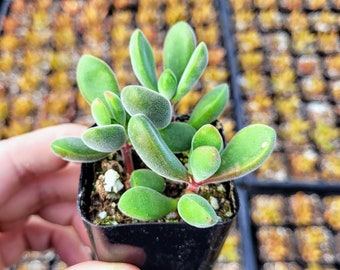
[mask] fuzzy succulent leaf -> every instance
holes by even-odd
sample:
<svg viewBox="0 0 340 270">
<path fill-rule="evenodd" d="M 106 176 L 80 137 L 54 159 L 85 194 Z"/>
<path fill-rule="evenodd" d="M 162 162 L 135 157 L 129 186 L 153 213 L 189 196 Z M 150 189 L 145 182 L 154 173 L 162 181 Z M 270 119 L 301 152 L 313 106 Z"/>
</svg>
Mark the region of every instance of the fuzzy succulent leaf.
<svg viewBox="0 0 340 270">
<path fill-rule="evenodd" d="M 182 21 L 177 23 L 172 26 L 165 37 L 163 55 L 164 69 L 169 69 L 173 71 L 178 81 L 179 81 L 192 54 L 195 49 L 196 45 L 196 37 L 194 31 L 188 23 Z"/>
<path fill-rule="evenodd" d="M 165 190 L 165 182 L 164 178 L 152 171 L 148 169 L 138 169 L 133 171 L 130 177 L 130 181 L 131 187 L 142 186 L 148 187 L 157 191 L 161 193 Z"/>
<path fill-rule="evenodd" d="M 104 91 L 104 96 L 114 120 L 119 124 L 125 126 L 126 120 L 126 113 L 122 103 L 119 96 L 114 93 L 108 91 Z"/>
<path fill-rule="evenodd" d="M 169 100 L 175 95 L 177 88 L 177 80 L 175 74 L 169 69 L 167 69 L 163 71 L 158 80 L 158 92 L 164 96 Z"/>
<path fill-rule="evenodd" d="M 127 139 L 127 135 L 123 126 L 118 124 L 111 124 L 109 125 L 93 127 L 88 129 L 83 133 L 81 137 L 85 144 L 89 147 L 97 151 L 102 152 L 114 152 L 118 150 L 123 146 Z"/>
<path fill-rule="evenodd" d="M 144 114 L 137 114 L 132 116 L 128 124 L 128 133 L 132 144 L 137 153 L 146 165 L 156 173 L 166 178 L 176 181 L 187 182 L 187 172 L 184 166 L 176 156 L 172 152 L 161 137 L 158 131 L 149 119 Z"/>
<path fill-rule="evenodd" d="M 153 90 L 157 90 L 157 80 L 156 73 L 155 62 L 151 46 L 150 44 L 142 32 L 139 29 L 135 30 L 130 39 L 129 49 L 130 53 L 130 57 L 133 70 L 140 83 L 145 86 Z"/>
<path fill-rule="evenodd" d="M 274 147 L 276 140 L 276 133 L 274 129 L 266 125 L 260 124 L 254 124 L 245 127 L 236 133 L 222 153 L 221 156 L 222 160 L 220 168 L 212 178 L 212 182 L 220 182 L 230 180 L 241 177 L 255 170 L 262 165 L 265 160 L 269 157 Z"/>
<path fill-rule="evenodd" d="M 195 107 L 188 121 L 194 128 L 198 129 L 205 124 L 208 124 L 216 120 L 223 112 L 228 102 L 229 98 L 229 89 L 227 84 L 221 84 L 210 91 L 205 95 L 202 98 Z"/>
<path fill-rule="evenodd" d="M 188 93 L 191 89 L 198 81 L 206 68 L 208 61 L 208 51 L 207 46 L 202 41 L 196 48 L 193 53 L 179 81 L 176 93 L 172 100 L 173 104 L 177 102 Z"/>
<path fill-rule="evenodd" d="M 111 116 L 112 116 L 110 112 L 106 106 L 103 101 L 98 98 L 97 98 L 92 102 L 91 107 L 91 113 L 97 125 L 102 126 L 111 124 Z"/>
<path fill-rule="evenodd" d="M 145 87 L 136 85 L 124 87 L 121 93 L 121 100 L 127 112 L 131 115 L 133 115 L 141 113 L 147 116 L 153 123 L 157 128 L 163 128 L 167 126 L 171 121 L 172 115 L 172 109 L 170 101 L 162 95 L 155 91 L 149 89 Z"/>
<path fill-rule="evenodd" d="M 198 183 L 208 178 L 214 174 L 219 168 L 221 163 L 221 159 L 219 151 L 215 147 L 211 146 L 201 146 L 196 148 L 190 153 L 189 157 L 189 161 L 188 165 L 193 176 L 194 181 Z"/>
<path fill-rule="evenodd" d="M 177 205 L 177 200 L 168 197 L 150 188 L 141 186 L 137 186 L 129 189 L 123 193 L 119 201 L 118 206 L 119 210 L 124 214 L 133 218 L 146 221 L 147 220 L 153 220 L 161 218 L 165 216 L 170 212 L 176 209 Z"/>
<path fill-rule="evenodd" d="M 171 122 L 168 126 L 163 129 L 159 130 L 161 136 L 165 142 L 174 153 L 178 153 L 188 151 L 190 150 L 191 144 L 192 139 L 196 131 L 192 126 L 186 123 L 182 122 Z"/>
<path fill-rule="evenodd" d="M 207 125 L 202 126 L 195 134 L 192 140 L 191 149 L 193 150 L 201 146 L 212 146 L 216 148 L 219 151 L 223 150 L 223 139 L 220 133 L 214 126 L 210 124 L 205 124 Z"/>
<path fill-rule="evenodd" d="M 76 74 L 77 78 L 77 83 L 80 91 L 83 96 L 88 103 L 91 104 L 95 98 L 99 98 L 104 101 L 104 95 L 103 97 L 105 91 L 110 91 L 118 95 L 120 91 L 119 86 L 114 73 L 110 67 L 102 60 L 93 56 L 89 55 L 83 55 L 78 62 Z"/>
<path fill-rule="evenodd" d="M 77 137 L 66 137 L 57 139 L 52 142 L 51 147 L 52 151 L 57 155 L 68 161 L 89 163 L 87 162 L 94 162 L 102 159 L 108 155 L 108 153 L 99 152 L 94 150 L 90 148 L 83 142 L 81 138 Z"/>
<path fill-rule="evenodd" d="M 184 194 L 178 202 L 178 210 L 179 214 L 184 221 L 191 225 L 195 227 L 202 228 L 207 228 L 215 225 L 219 220 L 219 218 L 213 208 L 206 199 L 196 194 Z"/>
</svg>

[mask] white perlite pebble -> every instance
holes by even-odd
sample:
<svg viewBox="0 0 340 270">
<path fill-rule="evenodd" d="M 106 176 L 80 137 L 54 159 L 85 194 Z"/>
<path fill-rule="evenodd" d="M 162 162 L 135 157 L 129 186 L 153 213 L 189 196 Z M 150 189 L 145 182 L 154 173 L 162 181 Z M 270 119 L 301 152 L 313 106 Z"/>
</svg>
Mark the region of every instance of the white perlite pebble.
<svg viewBox="0 0 340 270">
<path fill-rule="evenodd" d="M 110 169 L 106 171 L 104 175 L 104 188 L 106 192 L 114 192 L 116 193 L 120 191 L 124 186 L 119 179 L 120 177 L 120 175 L 115 171 L 116 170 Z"/>
<path fill-rule="evenodd" d="M 169 219 L 173 219 L 177 218 L 177 214 L 174 212 L 169 212 L 171 213 L 167 214 L 166 218 Z"/>
<path fill-rule="evenodd" d="M 103 211 L 98 214 L 98 218 L 103 219 L 107 217 L 107 212 L 105 211 Z"/>
<path fill-rule="evenodd" d="M 218 210 L 219 208 L 219 204 L 217 198 L 216 198 L 212 196 L 209 198 L 210 203 L 215 210 Z"/>
</svg>

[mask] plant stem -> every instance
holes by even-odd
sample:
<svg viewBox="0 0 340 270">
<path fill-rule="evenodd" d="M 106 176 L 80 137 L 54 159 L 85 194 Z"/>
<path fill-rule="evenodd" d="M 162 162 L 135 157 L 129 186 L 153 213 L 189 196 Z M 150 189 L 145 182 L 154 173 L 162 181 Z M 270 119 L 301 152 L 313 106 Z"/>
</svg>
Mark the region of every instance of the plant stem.
<svg viewBox="0 0 340 270">
<path fill-rule="evenodd" d="M 190 192 L 197 193 L 198 193 L 199 187 L 202 185 L 198 183 L 197 183 L 192 179 L 190 179 L 186 188 L 186 192 L 192 193 Z"/>
<path fill-rule="evenodd" d="M 123 159 L 125 166 L 126 172 L 129 176 L 134 171 L 134 167 L 131 150 L 132 149 L 131 145 L 127 144 L 125 144 L 121 149 Z"/>
</svg>

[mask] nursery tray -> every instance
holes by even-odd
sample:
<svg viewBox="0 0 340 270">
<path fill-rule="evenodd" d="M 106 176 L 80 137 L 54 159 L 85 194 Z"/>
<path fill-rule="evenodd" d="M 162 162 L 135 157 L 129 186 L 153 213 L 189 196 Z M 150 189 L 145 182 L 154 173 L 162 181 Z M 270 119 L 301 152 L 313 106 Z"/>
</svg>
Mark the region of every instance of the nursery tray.
<svg viewBox="0 0 340 270">
<path fill-rule="evenodd" d="M 283 269 L 305 269 L 312 266 L 316 269 L 340 269 L 340 224 L 339 220 L 340 210 L 340 188 L 323 184 L 307 185 L 295 183 L 276 183 L 270 185 L 266 183 L 255 182 L 247 185 L 239 186 L 240 203 L 243 208 L 239 217 L 239 228 L 243 238 L 243 252 L 247 251 L 247 258 L 244 264 L 245 269 L 278 269 L 279 265 Z"/>
<path fill-rule="evenodd" d="M 340 8 L 337 1 L 259 1 L 243 0 L 239 1 L 219 0 L 221 23 L 228 50 L 228 64 L 230 68 L 230 83 L 233 90 L 239 128 L 252 123 L 262 123 L 270 125 L 277 131 L 278 137 L 276 148 L 269 160 L 254 174 L 257 180 L 316 183 L 320 182 L 340 184 L 340 74 L 339 69 L 340 57 L 339 24 Z M 304 24 L 299 19 L 305 23 L 305 28 L 299 29 Z"/>
<path fill-rule="evenodd" d="M 322 117 L 322 121 L 326 123 L 332 123 L 333 130 L 339 131 L 339 100 L 335 93 L 331 92 L 330 85 L 339 81 L 339 77 L 321 72 L 327 57 L 338 57 L 339 52 L 327 53 L 304 54 L 300 55 L 291 51 L 291 34 L 285 29 L 274 29 L 267 31 L 259 29 L 258 20 L 263 11 L 277 8 L 277 12 L 286 18 L 292 11 L 282 8 L 283 4 L 290 1 L 237 1 L 219 0 L 220 17 L 225 43 L 228 49 L 228 64 L 230 68 L 230 82 L 234 95 L 234 105 L 236 106 L 238 130 L 251 123 L 265 123 L 275 128 L 278 134 L 278 142 L 271 157 L 259 170 L 237 181 L 240 200 L 240 209 L 238 221 L 239 232 L 242 237 L 241 250 L 243 255 L 243 269 L 306 269 L 308 265 L 314 269 L 339 269 L 339 248 L 340 242 L 338 228 L 331 227 L 319 216 L 319 223 L 302 226 L 294 223 L 291 213 L 287 213 L 287 208 L 282 214 L 285 220 L 281 225 L 274 224 L 268 225 L 256 224 L 252 218 L 251 214 L 253 210 L 251 203 L 252 198 L 258 195 L 277 195 L 286 203 L 295 194 L 312 196 L 320 200 L 331 195 L 340 195 L 340 159 L 339 136 L 332 139 L 330 145 L 333 150 L 325 151 L 312 140 L 310 131 L 305 130 L 299 131 L 297 135 L 303 135 L 308 141 L 297 146 L 290 143 L 282 131 L 284 127 L 300 116 L 309 124 L 309 130 L 316 130 L 316 122 Z M 299 90 L 291 101 L 297 102 L 296 112 L 292 113 L 291 118 L 285 118 L 273 102 L 279 100 L 289 102 L 292 95 L 288 94 L 280 96 L 273 89 L 272 72 L 268 68 L 270 55 L 274 54 L 270 46 L 271 42 L 262 45 L 253 50 L 243 52 L 239 47 L 240 40 L 236 36 L 246 30 L 238 29 L 236 15 L 237 11 L 245 14 L 242 18 L 248 18 L 252 13 L 253 19 L 249 23 L 239 24 L 252 30 L 255 38 L 260 42 L 264 42 L 266 36 L 274 36 L 277 31 L 283 31 L 288 39 L 289 45 L 285 54 L 289 55 L 292 62 L 291 68 L 304 68 L 304 61 L 317 58 L 323 61 L 314 71 L 327 82 L 327 91 L 318 99 L 303 95 L 299 82 L 307 75 L 300 73 L 290 84 Z M 259 238 L 279 230 L 283 234 L 300 236 L 302 232 L 310 228 L 324 232 L 330 240 L 330 254 L 323 250 L 323 259 L 313 263 L 298 253 L 289 256 L 282 261 L 275 261 L 275 255 L 269 258 L 260 243 Z M 246 89 L 245 84 L 246 68 L 251 68 L 251 74 L 255 79 L 259 77 L 266 81 L 263 86 L 261 81 Z M 317 14 L 326 9 L 321 7 L 314 11 L 303 6 L 298 10 L 304 14 Z M 328 0 L 327 9 L 333 15 L 340 16 L 339 8 L 329 7 L 336 2 Z M 249 52 L 253 53 L 253 61 L 246 65 L 242 62 Z M 264 58 L 256 67 L 256 59 L 259 55 Z M 329 113 L 319 116 L 317 110 Z M 275 52 L 275 56 L 281 56 L 282 52 Z M 292 248 L 299 251 L 295 242 Z M 339 22 L 335 31 L 339 32 Z M 260 6 L 268 4 L 274 6 Z M 258 118 L 251 118 L 251 114 Z M 299 123 L 294 125 L 299 128 Z"/>
</svg>

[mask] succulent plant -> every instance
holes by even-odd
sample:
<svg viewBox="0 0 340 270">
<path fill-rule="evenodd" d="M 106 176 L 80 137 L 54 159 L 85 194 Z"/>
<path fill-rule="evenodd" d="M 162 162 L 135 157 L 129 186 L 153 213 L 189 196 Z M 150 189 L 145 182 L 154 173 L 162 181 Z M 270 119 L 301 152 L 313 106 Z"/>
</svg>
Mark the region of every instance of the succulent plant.
<svg viewBox="0 0 340 270">
<path fill-rule="evenodd" d="M 80 91 L 91 107 L 91 112 L 96 124 L 84 132 L 81 137 L 73 137 L 59 138 L 52 143 L 51 148 L 58 155 L 67 160 L 82 162 L 97 162 L 113 152 L 120 151 L 124 161 L 127 174 L 130 176 L 130 188 L 124 191 L 119 200 L 118 207 L 123 214 L 141 220 L 155 220 L 163 217 L 176 209 L 183 220 L 191 225 L 202 228 L 212 226 L 220 220 L 211 204 L 197 193 L 202 185 L 225 182 L 245 175 L 256 169 L 264 162 L 271 152 L 276 138 L 276 133 L 271 127 L 260 124 L 250 125 L 240 130 L 226 146 L 219 130 L 212 123 L 223 113 L 229 98 L 229 90 L 227 84 L 218 85 L 202 97 L 186 121 L 179 121 L 175 113 L 176 104 L 190 91 L 200 78 L 208 64 L 208 51 L 206 45 L 202 42 L 197 45 L 196 38 L 192 28 L 185 22 L 177 22 L 168 32 L 165 39 L 163 52 L 164 70 L 157 79 L 154 57 L 151 45 L 139 29 L 135 30 L 131 37 L 129 48 L 133 70 L 141 85 L 129 85 L 120 90 L 115 74 L 107 64 L 98 58 L 86 54 L 80 58 L 77 68 L 77 81 Z M 171 198 L 162 194 L 166 180 L 184 183 L 187 187 L 181 198 Z M 135 151 L 148 168 L 135 169 L 131 155 L 131 148 Z M 111 178 L 118 179 L 119 175 L 114 176 L 110 171 Z M 113 181 L 111 190 L 115 190 Z"/>
</svg>

